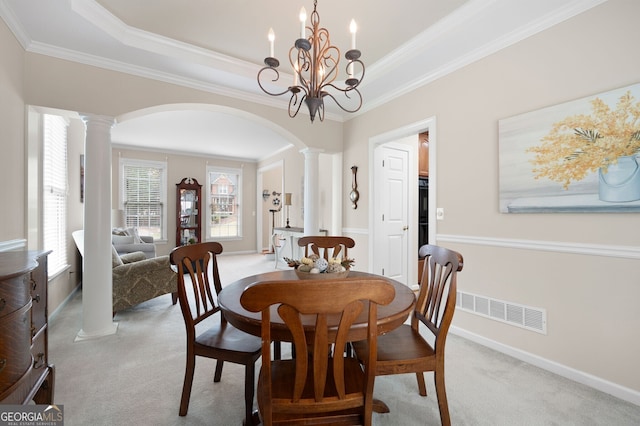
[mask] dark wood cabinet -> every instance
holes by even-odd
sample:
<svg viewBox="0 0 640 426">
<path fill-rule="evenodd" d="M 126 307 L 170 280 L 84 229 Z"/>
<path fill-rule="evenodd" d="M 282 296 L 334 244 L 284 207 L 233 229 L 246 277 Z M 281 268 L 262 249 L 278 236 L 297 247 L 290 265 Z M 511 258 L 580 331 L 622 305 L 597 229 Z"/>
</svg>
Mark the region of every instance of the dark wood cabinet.
<svg viewBox="0 0 640 426">
<path fill-rule="evenodd" d="M 47 257 L 50 251 L 0 252 L 0 404 L 27 404 L 33 401 L 39 404 L 52 404 L 54 387 L 54 366 L 49 363 L 48 350 L 47 267 Z"/>
<path fill-rule="evenodd" d="M 201 218 L 201 186 L 195 178 L 183 178 L 180 183 L 176 184 L 177 188 L 176 203 L 177 210 L 176 217 L 176 246 L 179 246 L 202 241 Z"/>
<path fill-rule="evenodd" d="M 419 176 L 424 177 L 429 177 L 429 132 L 424 132 L 419 134 Z"/>
</svg>

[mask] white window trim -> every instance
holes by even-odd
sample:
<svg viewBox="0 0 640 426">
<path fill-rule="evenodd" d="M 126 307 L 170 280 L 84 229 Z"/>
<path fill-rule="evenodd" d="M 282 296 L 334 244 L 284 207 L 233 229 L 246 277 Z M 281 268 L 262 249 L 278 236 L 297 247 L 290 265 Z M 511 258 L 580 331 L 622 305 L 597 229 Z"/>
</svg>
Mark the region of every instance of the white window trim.
<svg viewBox="0 0 640 426">
<path fill-rule="evenodd" d="M 63 216 L 61 224 L 62 229 L 58 229 L 55 247 L 49 247 L 45 236 L 49 234 L 48 230 L 44 226 L 44 217 L 49 215 L 45 201 L 46 197 L 44 193 L 42 195 L 42 207 L 43 211 L 42 222 L 42 230 L 43 234 L 42 238 L 44 249 L 56 252 L 49 256 L 48 270 L 48 274 L 51 278 L 57 276 L 69 268 L 68 254 L 66 247 L 68 246 L 67 242 L 69 206 L 69 199 L 68 176 L 69 171 L 68 148 L 68 131 L 69 121 L 67 118 L 54 114 L 43 113 L 41 122 L 42 146 L 42 185 L 43 191 L 47 190 L 44 173 L 46 168 L 45 164 L 48 160 L 45 156 L 45 147 L 47 134 L 46 129 L 46 117 L 50 116 L 52 120 L 56 120 L 56 123 L 62 125 L 64 129 L 60 129 L 64 142 L 63 148 L 65 160 L 64 169 L 59 170 L 60 163 L 56 162 L 54 173 L 58 173 L 58 178 L 64 181 L 64 187 L 62 191 L 64 197 Z M 58 258 L 58 262 L 54 261 Z"/>
<path fill-rule="evenodd" d="M 163 170 L 160 189 L 162 208 L 162 237 L 154 242 L 167 242 L 168 238 L 167 221 L 167 179 L 168 171 L 167 162 L 155 161 L 130 158 L 120 158 L 119 165 L 119 196 L 118 209 L 124 209 L 125 197 L 124 174 L 124 168 L 126 165 L 133 166 L 155 167 Z"/>
</svg>

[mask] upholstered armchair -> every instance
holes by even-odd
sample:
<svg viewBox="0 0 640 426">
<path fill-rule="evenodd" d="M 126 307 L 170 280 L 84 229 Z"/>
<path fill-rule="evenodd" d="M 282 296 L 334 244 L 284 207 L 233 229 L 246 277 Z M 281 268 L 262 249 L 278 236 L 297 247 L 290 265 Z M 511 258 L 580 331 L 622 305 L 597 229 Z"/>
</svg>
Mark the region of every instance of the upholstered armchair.
<svg viewBox="0 0 640 426">
<path fill-rule="evenodd" d="M 172 303 L 177 304 L 177 288 L 176 273 L 171 267 L 168 256 L 161 256 L 147 259 L 145 253 L 137 252 L 126 254 L 120 256 L 113 247 L 112 254 L 113 313 L 131 307 L 143 302 L 165 294 L 172 293 Z"/>
</svg>

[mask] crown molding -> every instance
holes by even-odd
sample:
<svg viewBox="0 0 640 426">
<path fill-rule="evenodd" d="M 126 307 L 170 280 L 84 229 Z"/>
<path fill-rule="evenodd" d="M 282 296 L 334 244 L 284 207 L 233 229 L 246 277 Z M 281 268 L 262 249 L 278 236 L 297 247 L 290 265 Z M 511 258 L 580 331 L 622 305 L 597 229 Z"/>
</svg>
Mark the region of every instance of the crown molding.
<svg viewBox="0 0 640 426">
<path fill-rule="evenodd" d="M 19 20 L 11 8 L 7 6 L 6 2 L 0 0 L 0 16 L 5 22 L 25 51 L 31 43 L 31 39 L 26 32 L 23 27 Z"/>
<path fill-rule="evenodd" d="M 468 33 L 470 38 L 474 33 L 481 31 L 480 23 L 490 21 L 490 16 L 495 14 L 495 8 L 519 7 L 509 0 L 472 0 L 459 8 L 456 12 L 444 18 L 422 33 L 412 39 L 367 69 L 367 83 L 363 82 L 363 91 L 373 81 L 391 75 L 398 67 L 420 67 L 418 63 L 431 56 L 430 49 L 437 44 L 449 45 L 447 38 L 452 39 Z M 489 42 L 464 54 L 455 57 L 405 83 L 395 85 L 393 90 L 366 102 L 354 116 L 360 115 L 441 78 L 462 68 L 571 18 L 609 0 L 576 0 L 571 3 L 524 25 L 516 27 L 511 31 L 495 38 L 491 37 Z"/>
</svg>

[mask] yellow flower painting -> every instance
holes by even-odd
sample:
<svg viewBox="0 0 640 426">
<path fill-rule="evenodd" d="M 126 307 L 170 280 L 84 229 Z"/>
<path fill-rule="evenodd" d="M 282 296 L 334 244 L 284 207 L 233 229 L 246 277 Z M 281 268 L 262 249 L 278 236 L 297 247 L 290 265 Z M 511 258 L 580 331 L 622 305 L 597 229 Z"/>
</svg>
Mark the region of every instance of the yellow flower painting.
<svg viewBox="0 0 640 426">
<path fill-rule="evenodd" d="M 591 101 L 592 113 L 571 116 L 555 123 L 549 133 L 543 138 L 540 145 L 528 149 L 536 155 L 531 161 L 535 166 L 533 170 L 536 178 L 547 178 L 562 183 L 566 190 L 572 181 L 582 180 L 588 173 L 603 168 L 605 172 L 610 164 L 615 163 L 619 157 L 634 155 L 640 152 L 640 102 L 637 102 L 628 90 L 619 100 L 614 111 L 601 99 L 597 97 Z"/>
<path fill-rule="evenodd" d="M 499 207 L 501 213 L 603 213 L 640 212 L 640 83 L 561 103 L 498 120 L 499 164 Z"/>
</svg>

